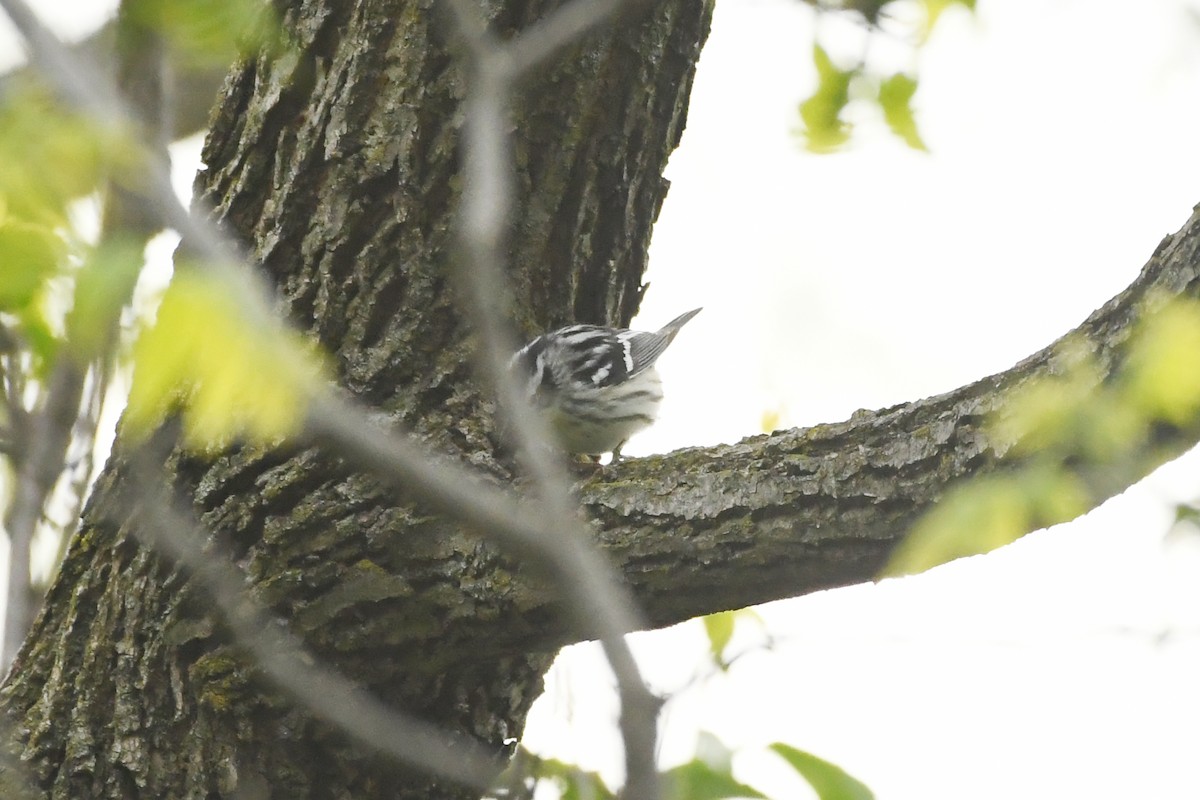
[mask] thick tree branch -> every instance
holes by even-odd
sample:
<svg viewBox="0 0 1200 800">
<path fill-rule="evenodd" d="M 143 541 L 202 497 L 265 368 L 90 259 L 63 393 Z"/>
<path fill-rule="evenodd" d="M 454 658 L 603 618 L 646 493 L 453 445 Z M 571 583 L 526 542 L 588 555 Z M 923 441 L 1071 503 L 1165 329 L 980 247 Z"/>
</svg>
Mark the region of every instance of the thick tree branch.
<svg viewBox="0 0 1200 800">
<path fill-rule="evenodd" d="M 692 449 L 625 463 L 584 487 L 584 503 L 595 518 L 602 545 L 623 570 L 652 622 L 661 626 L 703 614 L 875 579 L 894 547 L 955 482 L 1019 466 L 1021 455 L 990 439 L 985 424 L 1022 385 L 1062 372 L 1056 342 L 1004 372 L 938 396 L 876 411 L 857 413 L 848 421 L 748 438 L 737 444 Z M 1136 323 L 1167 297 L 1200 297 L 1200 215 L 1198 211 L 1179 232 L 1163 241 L 1134 283 L 1099 309 L 1068 336 L 1084 343 L 1108 382 L 1122 370 Z M 1089 489 L 1091 509 L 1200 442 L 1199 418 L 1185 427 L 1157 426 L 1150 438 L 1117 462 L 1072 464 Z"/>
</svg>

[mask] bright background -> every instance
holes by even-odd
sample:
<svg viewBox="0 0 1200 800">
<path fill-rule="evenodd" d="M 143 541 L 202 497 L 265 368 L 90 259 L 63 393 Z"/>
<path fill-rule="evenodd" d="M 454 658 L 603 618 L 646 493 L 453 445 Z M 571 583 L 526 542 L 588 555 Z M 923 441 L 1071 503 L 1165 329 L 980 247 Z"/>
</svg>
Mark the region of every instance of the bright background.
<svg viewBox="0 0 1200 800">
<path fill-rule="evenodd" d="M 1162 237 L 1179 229 L 1200 197 L 1200 4 L 1165 0 L 1130 4 L 1113 0 L 980 0 L 977 16 L 948 11 L 920 59 L 917 121 L 932 154 L 910 151 L 870 116 L 849 153 L 809 156 L 795 135 L 798 103 L 812 88 L 811 11 L 794 0 L 719 1 L 710 39 L 701 58 L 687 130 L 667 173 L 673 184 L 655 233 L 642 327 L 654 328 L 688 307 L 705 306 L 660 362 L 667 394 L 660 422 L 625 449 L 630 455 L 735 439 L 760 431 L 764 412 L 780 412 L 782 427 L 843 420 L 858 408 L 878 408 L 943 392 L 1011 366 L 1065 333 L 1133 280 Z M 663 759 L 674 764 L 690 756 L 700 728 L 745 751 L 733 762 L 740 777 L 783 800 L 811 795 L 763 746 L 779 739 L 838 763 L 873 788 L 880 800 L 1200 798 L 1200 545 L 1194 536 L 1170 535 L 1172 502 L 1196 497 L 1200 459 L 1193 453 L 1075 523 L 1038 533 L 989 556 L 963 560 L 921 576 L 827 592 L 760 608 L 778 645 L 769 653 L 752 625 L 732 649 L 750 651 L 729 673 L 698 684 L 707 645 L 699 622 L 636 638 L 637 651 L 656 690 L 684 692 L 665 715 Z M 620 776 L 612 694 L 596 691 L 608 678 L 593 645 L 565 650 L 531 715 L 526 745 Z"/>
<path fill-rule="evenodd" d="M 1134 279 L 1160 239 L 1184 223 L 1200 196 L 1200 7 L 1198 0 L 981 0 L 977 16 L 949 11 L 921 56 L 918 120 L 932 154 L 909 151 L 868 114 L 850 151 L 823 158 L 805 154 L 796 135 L 797 104 L 812 88 L 811 11 L 795 0 L 723 0 L 702 58 L 684 140 L 667 171 L 673 186 L 656 229 L 642 326 L 656 327 L 684 309 L 705 306 L 661 362 L 668 396 L 659 425 L 630 443 L 629 455 L 736 439 L 760 432 L 764 415 L 779 414 L 784 427 L 842 420 L 854 412 L 940 393 L 1007 367 L 1059 337 Z M 739 749 L 737 774 L 781 800 L 811 795 L 762 745 L 780 739 L 836 762 L 870 785 L 881 800 L 1200 798 L 1200 540 L 1171 528 L 1171 503 L 1199 495 L 1200 458 L 1192 453 L 1076 523 L 1040 532 L 989 556 L 963 560 L 921 576 L 828 592 L 762 607 L 774 646 L 753 625 L 741 630 L 732 648 L 747 651 L 726 676 L 712 676 L 700 623 L 635 637 L 635 647 L 656 690 L 676 694 L 664 714 L 663 762 L 669 765 L 690 757 L 700 729 Z M 621 778 L 611 680 L 592 645 L 564 650 L 530 716 L 526 746 Z M 80 35 L 100 24 L 115 3 L 44 0 L 41 11 L 65 35 Z M 902 49 L 872 43 L 874 57 L 909 67 Z M 20 57 L 14 39 L 0 37 L 0 65 Z M 833 26 L 834 38 L 853 50 L 855 30 Z M 195 161 L 179 169 L 185 191 Z"/>
</svg>

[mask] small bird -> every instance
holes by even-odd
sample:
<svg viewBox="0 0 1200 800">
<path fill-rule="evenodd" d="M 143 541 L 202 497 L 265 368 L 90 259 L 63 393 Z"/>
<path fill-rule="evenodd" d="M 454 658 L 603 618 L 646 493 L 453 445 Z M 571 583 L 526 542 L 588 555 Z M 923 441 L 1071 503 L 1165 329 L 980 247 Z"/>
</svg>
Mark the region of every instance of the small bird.
<svg viewBox="0 0 1200 800">
<path fill-rule="evenodd" d="M 560 445 L 569 453 L 598 456 L 611 451 L 614 462 L 620 459 L 620 449 L 630 436 L 654 422 L 663 396 L 661 380 L 653 365 L 676 336 L 680 329 L 702 309 L 697 308 L 682 314 L 654 333 L 582 324 L 568 326 L 536 337 L 513 356 L 510 365 L 533 407 L 543 414 Z"/>
</svg>

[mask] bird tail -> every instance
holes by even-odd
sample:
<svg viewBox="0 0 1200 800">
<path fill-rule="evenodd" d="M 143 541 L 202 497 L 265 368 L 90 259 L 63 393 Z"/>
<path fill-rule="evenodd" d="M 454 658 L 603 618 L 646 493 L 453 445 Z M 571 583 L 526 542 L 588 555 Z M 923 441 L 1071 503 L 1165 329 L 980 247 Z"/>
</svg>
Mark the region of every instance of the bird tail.
<svg viewBox="0 0 1200 800">
<path fill-rule="evenodd" d="M 677 334 L 681 328 L 697 314 L 703 309 L 701 308 L 696 308 L 680 315 L 663 326 L 657 333 L 660 336 L 666 337 L 668 345 Z"/>
</svg>

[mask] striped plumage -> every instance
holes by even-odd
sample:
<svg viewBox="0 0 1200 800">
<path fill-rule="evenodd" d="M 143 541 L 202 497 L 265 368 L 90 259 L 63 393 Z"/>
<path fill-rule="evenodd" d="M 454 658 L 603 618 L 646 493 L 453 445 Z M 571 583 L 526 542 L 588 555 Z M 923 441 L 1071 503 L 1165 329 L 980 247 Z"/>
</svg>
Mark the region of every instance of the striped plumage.
<svg viewBox="0 0 1200 800">
<path fill-rule="evenodd" d="M 655 333 L 586 325 L 571 325 L 537 337 L 514 355 L 510 368 L 517 370 L 533 406 L 544 414 L 560 445 L 570 453 L 599 455 L 610 451 L 618 459 L 620 447 L 630 436 L 654 422 L 662 397 L 661 381 L 653 365 L 685 323 L 701 310 L 695 309 L 677 317 Z"/>
</svg>

